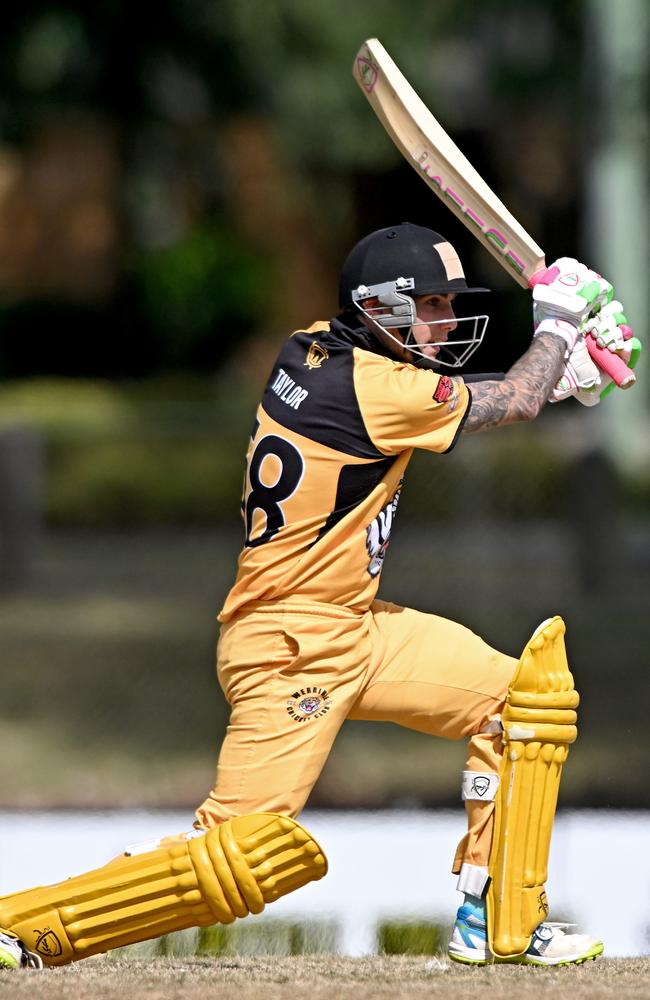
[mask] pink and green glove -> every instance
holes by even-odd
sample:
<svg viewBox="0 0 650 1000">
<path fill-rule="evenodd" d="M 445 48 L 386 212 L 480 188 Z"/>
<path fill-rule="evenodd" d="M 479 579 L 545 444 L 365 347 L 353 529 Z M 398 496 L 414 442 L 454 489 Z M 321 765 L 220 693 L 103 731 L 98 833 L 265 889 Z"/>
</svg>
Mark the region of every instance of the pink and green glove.
<svg viewBox="0 0 650 1000">
<path fill-rule="evenodd" d="M 537 273 L 531 280 L 533 307 L 534 333 L 551 332 L 563 338 L 567 345 L 567 357 L 574 348 L 577 338 L 588 318 L 613 300 L 613 285 L 574 258 L 560 258 L 543 271 Z"/>
<path fill-rule="evenodd" d="M 572 396 L 584 405 L 590 406 L 598 404 L 618 383 L 621 388 L 630 388 L 636 380 L 632 370 L 636 366 L 642 347 L 641 342 L 634 336 L 619 302 L 613 301 L 586 323 L 585 337 L 580 336 L 566 363 L 565 369 L 552 394 L 551 401 L 557 402 Z M 594 363 L 589 346 L 594 342 L 599 350 L 599 360 L 603 353 L 613 359 L 620 361 L 627 373 L 621 384 Z"/>
<path fill-rule="evenodd" d="M 591 358 L 601 369 L 601 382 L 598 392 L 598 398 L 602 399 L 610 393 L 615 386 L 625 389 L 632 387 L 636 381 L 634 371 L 642 349 L 641 341 L 635 337 L 624 313 L 620 302 L 613 300 L 605 306 L 585 324 L 586 341 Z"/>
</svg>

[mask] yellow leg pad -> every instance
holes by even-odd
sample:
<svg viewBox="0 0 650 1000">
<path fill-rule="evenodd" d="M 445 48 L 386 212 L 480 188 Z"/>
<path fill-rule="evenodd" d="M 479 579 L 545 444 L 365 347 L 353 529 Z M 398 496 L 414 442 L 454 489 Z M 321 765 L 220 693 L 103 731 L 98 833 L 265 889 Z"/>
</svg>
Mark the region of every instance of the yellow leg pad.
<svg viewBox="0 0 650 1000">
<path fill-rule="evenodd" d="M 565 624 L 557 617 L 541 625 L 524 650 L 509 692 L 502 718 L 505 744 L 495 808 L 494 828 L 489 865 L 490 882 L 487 897 L 488 932 L 490 948 L 496 958 L 521 955 L 528 949 L 534 929 L 547 917 L 548 907 L 545 889 L 550 842 L 562 768 L 568 754 L 568 746 L 577 739 L 576 710 L 579 700 L 567 662 L 564 642 Z"/>
<path fill-rule="evenodd" d="M 232 922 L 237 917 L 260 912 L 272 901 L 326 874 L 328 864 L 319 846 L 305 829 L 288 817 L 271 814 L 253 814 L 233 819 L 195 839 L 173 843 L 148 853 L 119 857 L 104 867 L 51 886 L 36 888 L 0 899 L 0 927 L 15 934 L 48 965 L 60 965 L 115 948 L 190 927 Z"/>
</svg>

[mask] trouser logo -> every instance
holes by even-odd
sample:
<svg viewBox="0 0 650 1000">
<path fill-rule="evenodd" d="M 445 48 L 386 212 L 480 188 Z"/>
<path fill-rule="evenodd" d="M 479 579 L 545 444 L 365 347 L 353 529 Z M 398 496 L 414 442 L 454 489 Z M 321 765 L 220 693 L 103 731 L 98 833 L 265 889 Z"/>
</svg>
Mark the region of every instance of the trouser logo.
<svg viewBox="0 0 650 1000">
<path fill-rule="evenodd" d="M 317 687 L 307 687 L 293 693 L 286 703 L 287 712 L 295 722 L 304 722 L 320 718 L 328 712 L 331 706 L 331 700 L 327 690 Z"/>
</svg>

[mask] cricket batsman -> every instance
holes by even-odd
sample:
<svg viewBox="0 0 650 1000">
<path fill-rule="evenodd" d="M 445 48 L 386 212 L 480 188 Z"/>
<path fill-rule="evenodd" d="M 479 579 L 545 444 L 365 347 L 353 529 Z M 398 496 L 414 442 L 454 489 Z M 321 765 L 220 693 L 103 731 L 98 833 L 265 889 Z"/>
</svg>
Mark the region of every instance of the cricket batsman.
<svg viewBox="0 0 650 1000">
<path fill-rule="evenodd" d="M 218 678 L 232 711 L 212 790 L 198 809 L 193 831 L 134 848 L 97 871 L 0 899 L 0 965 L 10 968 L 65 964 L 112 948 L 191 926 L 232 922 L 327 872 L 322 849 L 297 820 L 345 719 L 386 721 L 468 744 L 466 768 L 458 779 L 469 822 L 451 865 L 462 897 L 449 947 L 450 958 L 468 964 L 499 962 L 550 966 L 580 963 L 603 952 L 603 942 L 547 921 L 547 861 L 561 772 L 576 731 L 577 693 L 565 658 L 563 619 L 552 617 L 538 627 L 518 660 L 492 648 L 460 623 L 376 599 L 405 474 L 414 449 L 426 449 L 442 461 L 463 435 L 534 419 L 548 401 L 574 396 L 593 403 L 604 383 L 585 349 L 585 334 L 627 359 L 630 330 L 609 283 L 575 259 L 561 258 L 540 276 L 533 290 L 534 335 L 530 346 L 504 377 L 463 377 L 461 369 L 483 338 L 488 317 L 471 307 L 485 289 L 468 286 L 458 255 L 443 235 L 407 222 L 367 235 L 352 249 L 341 270 L 339 315 L 294 333 L 282 347 L 264 390 L 249 443 L 243 500 L 244 540 L 236 579 L 219 617 Z"/>
</svg>

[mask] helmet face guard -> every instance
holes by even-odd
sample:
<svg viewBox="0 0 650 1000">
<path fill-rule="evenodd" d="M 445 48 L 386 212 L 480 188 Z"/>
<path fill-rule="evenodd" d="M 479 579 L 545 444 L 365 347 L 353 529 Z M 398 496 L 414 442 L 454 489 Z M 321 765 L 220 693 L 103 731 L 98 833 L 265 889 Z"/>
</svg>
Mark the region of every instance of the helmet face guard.
<svg viewBox="0 0 650 1000">
<path fill-rule="evenodd" d="M 390 338 L 397 347 L 408 350 L 410 354 L 446 368 L 460 369 L 482 343 L 489 317 L 485 314 L 454 318 L 455 328 L 444 341 L 416 342 L 412 328 L 414 324 L 431 328 L 450 325 L 448 320 L 423 321 L 418 319 L 416 303 L 408 292 L 412 290 L 415 283 L 413 278 L 400 277 L 394 281 L 384 282 L 373 286 L 361 285 L 352 291 L 352 303 L 366 318 L 370 327 Z M 364 306 L 362 301 L 375 297 L 379 304 L 372 306 Z M 403 339 L 392 334 L 391 330 L 407 330 Z M 426 352 L 427 348 L 436 347 L 435 358 Z"/>
</svg>

